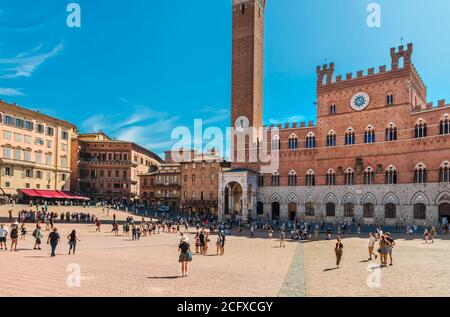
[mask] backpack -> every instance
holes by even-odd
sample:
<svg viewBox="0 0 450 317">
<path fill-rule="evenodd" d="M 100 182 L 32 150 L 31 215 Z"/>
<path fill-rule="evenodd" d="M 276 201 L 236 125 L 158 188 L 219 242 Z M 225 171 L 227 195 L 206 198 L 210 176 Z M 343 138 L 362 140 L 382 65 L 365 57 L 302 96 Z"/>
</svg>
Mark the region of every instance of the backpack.
<svg viewBox="0 0 450 317">
<path fill-rule="evenodd" d="M 35 229 L 32 234 L 32 235 L 35 239 L 37 235 L 37 229 Z"/>
<path fill-rule="evenodd" d="M 181 252 L 185 253 L 186 252 L 189 250 L 189 244 L 185 242 L 183 242 L 180 244 L 180 248 Z"/>
</svg>

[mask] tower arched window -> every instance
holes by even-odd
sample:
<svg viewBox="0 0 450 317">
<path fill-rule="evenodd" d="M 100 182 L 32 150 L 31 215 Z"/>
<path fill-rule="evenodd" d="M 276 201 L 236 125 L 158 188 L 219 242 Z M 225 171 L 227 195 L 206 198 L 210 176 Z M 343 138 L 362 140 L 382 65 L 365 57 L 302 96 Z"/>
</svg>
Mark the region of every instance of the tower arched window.
<svg viewBox="0 0 450 317">
<path fill-rule="evenodd" d="M 369 126 L 366 130 L 365 132 L 364 141 L 367 144 L 371 143 L 375 143 L 376 142 L 375 135 L 375 131 L 373 127 Z"/>
<path fill-rule="evenodd" d="M 350 185 L 354 185 L 354 180 L 355 174 L 353 170 L 353 169 L 350 168 L 346 170 L 344 174 L 345 180 L 345 185 L 352 186 Z"/>
<path fill-rule="evenodd" d="M 288 176 L 288 186 L 292 186 L 291 187 L 297 186 L 297 173 L 296 175 L 295 171 L 291 171 Z"/>
<path fill-rule="evenodd" d="M 316 140 L 314 134 L 311 133 L 310 132 L 306 138 L 306 142 L 305 147 L 309 149 L 317 147 L 316 146 Z"/>
<path fill-rule="evenodd" d="M 440 121 L 440 135 L 445 135 L 450 134 L 450 121 L 447 115 L 443 120 Z"/>
<path fill-rule="evenodd" d="M 387 129 L 386 127 L 386 133 L 385 140 L 388 141 L 396 141 L 397 139 L 397 127 L 393 124 L 391 123 Z"/>
<path fill-rule="evenodd" d="M 398 177 L 398 173 L 395 167 L 391 165 L 392 166 L 389 166 L 385 173 L 385 184 L 397 184 Z"/>
<path fill-rule="evenodd" d="M 337 105 L 334 104 L 330 105 L 329 112 L 330 115 L 335 115 L 336 113 L 336 106 Z"/>
<path fill-rule="evenodd" d="M 394 95 L 392 94 L 388 94 L 386 97 L 386 104 L 389 105 L 393 105 L 394 103 Z"/>
<path fill-rule="evenodd" d="M 288 144 L 289 142 L 289 149 L 297 149 L 298 147 L 298 140 L 297 136 L 293 135 L 289 138 Z"/>
<path fill-rule="evenodd" d="M 336 185 L 336 174 L 334 170 L 330 169 L 327 173 L 326 178 L 326 182 L 327 186 L 332 186 Z"/>
<path fill-rule="evenodd" d="M 306 175 L 305 180 L 305 186 L 306 186 L 310 187 L 315 186 L 315 173 L 311 170 L 309 170 Z"/>
<path fill-rule="evenodd" d="M 332 147 L 336 146 L 336 135 L 334 131 L 330 131 L 327 136 L 327 145 L 328 147 Z"/>
<path fill-rule="evenodd" d="M 450 182 L 450 163 L 447 161 L 446 161 L 441 164 L 439 172 L 439 178 L 440 182 Z"/>
<path fill-rule="evenodd" d="M 427 170 L 424 164 L 421 163 L 416 166 L 414 174 L 414 183 L 417 184 L 422 184 L 427 183 Z"/>
<path fill-rule="evenodd" d="M 353 129 L 349 128 L 346 133 L 345 136 L 345 145 L 354 145 L 355 143 L 355 133 Z"/>
<path fill-rule="evenodd" d="M 427 125 L 424 121 L 420 120 L 419 120 L 415 127 L 415 138 L 423 138 L 427 137 Z"/>
<path fill-rule="evenodd" d="M 275 172 L 272 176 L 272 186 L 276 187 L 280 186 L 280 176 L 278 172 Z"/>
<path fill-rule="evenodd" d="M 375 175 L 374 170 L 370 167 L 369 167 L 365 170 L 364 175 L 364 184 L 366 185 L 370 185 L 374 184 L 374 179 Z"/>
</svg>

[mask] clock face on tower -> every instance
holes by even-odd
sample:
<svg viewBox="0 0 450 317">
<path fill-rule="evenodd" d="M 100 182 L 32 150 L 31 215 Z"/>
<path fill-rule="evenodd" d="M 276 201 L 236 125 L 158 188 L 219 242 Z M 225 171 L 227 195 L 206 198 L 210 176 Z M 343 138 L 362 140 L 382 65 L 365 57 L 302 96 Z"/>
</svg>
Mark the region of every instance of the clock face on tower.
<svg viewBox="0 0 450 317">
<path fill-rule="evenodd" d="M 238 132 L 244 132 L 249 126 L 249 121 L 247 117 L 246 116 L 242 116 L 237 119 L 236 119 L 235 123 L 235 127 Z"/>
<path fill-rule="evenodd" d="M 352 97 L 350 101 L 350 105 L 353 110 L 357 111 L 361 111 L 368 107 L 368 106 L 370 103 L 370 97 L 368 93 L 364 92 L 359 92 L 352 96 Z"/>
</svg>

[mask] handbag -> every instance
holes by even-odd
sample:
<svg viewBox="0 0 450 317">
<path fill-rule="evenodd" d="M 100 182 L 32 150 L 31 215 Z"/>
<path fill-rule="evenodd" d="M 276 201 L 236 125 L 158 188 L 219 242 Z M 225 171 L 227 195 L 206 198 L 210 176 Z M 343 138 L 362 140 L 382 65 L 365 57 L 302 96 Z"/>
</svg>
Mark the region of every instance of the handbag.
<svg viewBox="0 0 450 317">
<path fill-rule="evenodd" d="M 187 251 L 188 259 L 189 262 L 192 261 L 193 257 L 192 252 L 189 250 Z"/>
</svg>

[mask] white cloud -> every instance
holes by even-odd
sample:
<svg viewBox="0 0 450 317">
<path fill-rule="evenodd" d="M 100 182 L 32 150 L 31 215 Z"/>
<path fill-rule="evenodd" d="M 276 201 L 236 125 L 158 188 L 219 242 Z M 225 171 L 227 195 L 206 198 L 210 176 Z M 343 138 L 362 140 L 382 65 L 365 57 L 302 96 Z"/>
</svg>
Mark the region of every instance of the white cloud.
<svg viewBox="0 0 450 317">
<path fill-rule="evenodd" d="M 34 71 L 41 65 L 49 59 L 55 56 L 63 50 L 64 46 L 62 43 L 55 47 L 50 51 L 46 53 L 36 54 L 38 52 L 42 49 L 43 44 L 40 44 L 34 48 L 29 52 L 24 52 L 20 53 L 14 57 L 10 58 L 0 59 L 0 65 L 8 65 L 1 71 L 6 74 L 0 76 L 5 79 L 12 79 L 20 77 L 31 77 Z"/>
<path fill-rule="evenodd" d="M 101 130 L 116 137 L 120 140 L 132 141 L 157 153 L 171 148 L 176 141 L 170 139 L 171 131 L 176 127 L 179 117 L 171 117 L 168 113 L 156 111 L 148 107 L 140 105 L 133 106 L 131 111 L 122 113 L 108 114 L 99 113 L 88 118 L 80 125 L 83 132 L 97 132 Z"/>
<path fill-rule="evenodd" d="M 25 95 L 20 89 L 10 88 L 0 88 L 0 95 L 7 96 L 23 96 Z"/>
</svg>

